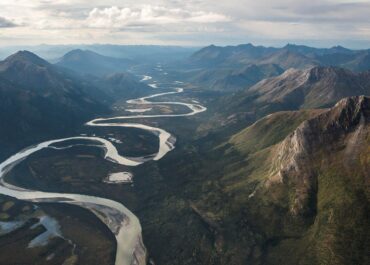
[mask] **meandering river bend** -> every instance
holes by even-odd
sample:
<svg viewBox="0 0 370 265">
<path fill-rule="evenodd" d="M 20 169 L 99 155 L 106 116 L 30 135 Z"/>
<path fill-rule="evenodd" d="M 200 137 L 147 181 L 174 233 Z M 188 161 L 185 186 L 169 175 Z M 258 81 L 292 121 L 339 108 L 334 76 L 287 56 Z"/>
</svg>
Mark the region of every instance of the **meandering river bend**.
<svg viewBox="0 0 370 265">
<path fill-rule="evenodd" d="M 177 117 L 191 116 L 206 111 L 206 107 L 199 104 L 195 104 L 179 102 L 154 102 L 148 100 L 157 97 L 174 94 L 178 94 L 183 92 L 183 88 L 175 88 L 173 91 L 155 94 L 137 99 L 128 100 L 127 103 L 139 106 L 156 105 L 179 105 L 188 107 L 190 112 L 182 114 L 167 114 L 118 116 L 107 118 L 101 118 L 95 119 L 86 123 L 87 126 L 121 127 L 132 128 L 137 128 L 148 131 L 158 136 L 159 140 L 159 145 L 157 153 L 151 156 L 135 157 L 129 157 L 121 156 L 114 145 L 109 141 L 100 137 L 80 136 L 66 138 L 46 141 L 25 149 L 15 154 L 4 161 L 0 165 L 0 193 L 21 200 L 42 203 L 50 202 L 55 203 L 65 203 L 79 206 L 87 209 L 94 213 L 97 217 L 105 223 L 115 236 L 117 243 L 115 265 L 144 265 L 146 262 L 146 250 L 142 240 L 140 223 L 137 217 L 128 209 L 120 203 L 109 199 L 86 195 L 37 191 L 15 186 L 6 182 L 4 178 L 6 174 L 30 155 L 46 148 L 57 148 L 54 144 L 72 140 L 88 140 L 98 144 L 105 152 L 104 158 L 118 164 L 129 166 L 137 166 L 149 160 L 158 160 L 164 157 L 167 153 L 175 148 L 174 143 L 174 137 L 168 132 L 163 129 L 138 123 L 114 122 L 118 120 L 126 120 L 131 119 Z M 143 81 L 153 79 L 149 76 L 144 76 Z M 137 112 L 141 112 L 139 108 Z M 65 148 L 74 146 L 71 145 Z"/>
</svg>

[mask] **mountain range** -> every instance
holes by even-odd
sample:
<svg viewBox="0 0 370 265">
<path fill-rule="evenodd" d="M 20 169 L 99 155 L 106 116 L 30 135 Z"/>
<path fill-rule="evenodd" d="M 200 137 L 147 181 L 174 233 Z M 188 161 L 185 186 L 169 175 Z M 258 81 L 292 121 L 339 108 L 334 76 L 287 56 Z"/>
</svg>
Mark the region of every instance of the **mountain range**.
<svg viewBox="0 0 370 265">
<path fill-rule="evenodd" d="M 225 96 L 219 97 L 213 102 L 214 106 L 214 110 L 211 118 L 204 123 L 204 128 L 219 128 L 225 126 L 236 126 L 240 128 L 253 122 L 257 119 L 277 111 L 322 108 L 331 107 L 339 100 L 346 97 L 364 95 L 370 95 L 370 76 L 368 72 L 355 73 L 343 68 L 317 66 L 307 69 L 290 69 L 278 76 L 262 80 L 253 86 L 244 88 L 237 92 L 226 94 Z"/>
<path fill-rule="evenodd" d="M 34 54 L 27 51 L 19 51 L 0 62 L 0 120 L 3 125 L 0 134 L 0 142 L 2 153 L 6 153 L 6 150 L 21 147 L 28 143 L 37 141 L 46 137 L 63 135 L 71 132 L 88 120 L 99 114 L 109 113 L 112 102 L 121 98 L 126 98 L 144 94 L 151 89 L 129 74 L 118 74 L 105 77 L 84 78 L 81 74 L 59 66 L 59 64 L 53 65 Z M 90 59 L 96 58 L 94 54 Z M 86 54 L 90 56 L 91 52 Z"/>
<path fill-rule="evenodd" d="M 208 46 L 179 61 L 161 64 L 150 60 L 124 59 L 90 50 L 71 50 L 53 64 L 28 51 L 19 51 L 0 62 L 0 160 L 22 148 L 44 140 L 79 134 L 78 128 L 87 121 L 96 117 L 116 114 L 112 106 L 128 99 L 153 94 L 165 88 L 167 92 L 178 86 L 184 88 L 184 93 L 162 96 L 163 101 L 192 102 L 206 106 L 208 110 L 195 116 L 155 119 L 152 123 L 143 117 L 139 122 L 167 130 L 176 137 L 176 148 L 159 161 L 144 163 L 134 170 L 134 185 L 102 183 L 108 172 L 128 170 L 102 160 L 100 154 L 91 148 L 50 152 L 50 157 L 30 158 L 15 169 L 20 182 L 64 192 L 76 192 L 113 199 L 123 203 L 140 219 L 145 247 L 150 258 L 147 263 L 170 265 L 176 264 L 213 265 L 246 264 L 271 265 L 309 265 L 313 264 L 364 265 L 370 262 L 369 248 L 370 150 L 370 77 L 369 50 L 351 50 L 338 46 L 327 49 L 320 49 L 297 45 L 274 48 L 246 44 L 226 47 Z M 71 253 L 72 261 L 81 262 L 81 257 L 89 253 L 92 264 L 110 264 L 114 258 L 115 236 L 89 212 L 81 212 L 74 205 L 46 208 L 58 221 L 63 216 L 62 228 L 70 229 L 73 246 L 60 250 L 58 244 L 47 244 L 36 251 L 28 248 L 26 252 L 49 265 L 61 260 L 66 260 L 65 253 Z M 147 143 L 157 146 L 156 136 L 137 130 L 113 128 L 106 137 L 125 152 L 132 148 L 140 154 Z M 11 241 L 19 249 L 28 244 L 30 229 L 22 227 L 14 230 L 20 238 L 14 238 L 11 233 L 0 236 L 0 245 Z M 1 221 L 16 220 L 14 209 L 9 208 L 8 198 L 0 195 Z M 169 114 L 186 109 L 163 103 L 155 111 Z M 140 80 L 143 74 L 150 75 L 159 87 L 151 88 Z M 82 233 L 69 224 L 88 224 L 89 229 Z M 1 254 L 0 263 L 5 263 L 9 254 Z M 122 51 L 122 47 L 114 46 L 110 54 Z M 57 173 L 51 177 L 38 172 L 52 172 Z M 25 215 L 24 205 L 15 207 Z M 97 258 L 91 254 L 95 248 L 99 249 Z M 91 235 L 91 227 L 98 229 L 96 235 Z M 54 253 L 57 259 L 44 259 Z M 17 177 L 10 176 L 10 181 L 17 182 Z M 107 52 L 110 46 L 99 47 Z M 105 254 L 101 254 L 101 249 L 110 250 Z M 184 57 L 182 49 L 177 58 Z M 31 178 L 24 177 L 29 170 Z M 102 127 L 101 134 L 109 130 Z M 13 200 L 14 206 L 20 202 Z M 70 164 L 74 174 L 70 173 Z"/>
<path fill-rule="evenodd" d="M 356 72 L 360 72 L 370 70 L 370 50 L 352 50 L 337 46 L 326 49 L 314 48 L 301 45 L 295 45 L 289 44 L 281 48 L 276 48 L 260 46 L 255 46 L 251 44 L 242 44 L 244 45 L 220 47 L 213 45 L 201 49 L 193 54 L 183 66 L 189 76 L 189 80 L 204 86 L 207 80 L 213 80 L 208 83 L 208 89 L 223 91 L 236 90 L 252 86 L 263 79 L 278 75 L 291 68 L 304 70 L 317 66 L 335 67 L 344 68 Z M 251 72 L 247 69 L 252 69 L 258 73 Z"/>
<path fill-rule="evenodd" d="M 251 44 L 244 44 L 244 45 L 220 47 L 212 45 L 204 48 L 193 54 L 190 58 L 190 62 L 195 64 L 211 66 L 228 65 L 232 64 L 236 66 L 251 64 L 259 64 L 274 63 L 285 69 L 294 68 L 305 68 L 317 65 L 332 66 L 342 67 L 354 71 L 362 71 L 370 69 L 370 50 L 351 50 L 338 46 L 326 49 L 314 48 L 301 45 L 295 45 L 289 44 L 281 48 L 275 48 L 260 46 L 255 46 Z"/>
</svg>

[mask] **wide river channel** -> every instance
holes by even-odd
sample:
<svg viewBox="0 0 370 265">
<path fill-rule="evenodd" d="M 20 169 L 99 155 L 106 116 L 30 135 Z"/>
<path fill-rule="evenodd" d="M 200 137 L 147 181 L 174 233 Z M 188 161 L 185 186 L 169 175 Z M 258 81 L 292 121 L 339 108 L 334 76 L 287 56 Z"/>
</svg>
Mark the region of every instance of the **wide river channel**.
<svg viewBox="0 0 370 265">
<path fill-rule="evenodd" d="M 0 164 L 0 193 L 20 200 L 29 201 L 37 203 L 63 203 L 75 205 L 88 209 L 92 212 L 101 220 L 105 223 L 115 236 L 117 243 L 115 265 L 142 265 L 146 264 L 147 255 L 145 247 L 142 241 L 141 226 L 137 217 L 121 203 L 109 199 L 93 196 L 78 194 L 59 193 L 38 191 L 15 186 L 5 181 L 4 176 L 18 164 L 34 153 L 46 148 L 50 148 L 59 149 L 54 144 L 60 143 L 72 140 L 89 140 L 103 149 L 105 153 L 104 158 L 115 163 L 127 166 L 137 166 L 150 160 L 158 160 L 162 158 L 169 152 L 174 149 L 175 138 L 168 132 L 163 129 L 138 123 L 124 122 L 117 122 L 117 120 L 125 121 L 134 119 L 191 116 L 206 111 L 206 107 L 199 104 L 195 104 L 179 102 L 154 102 L 148 100 L 157 97 L 182 93 L 183 88 L 174 88 L 173 91 L 155 94 L 140 98 L 128 100 L 127 103 L 134 104 L 139 108 L 133 110 L 129 110 L 133 115 L 102 118 L 95 119 L 86 123 L 87 126 L 121 127 L 132 128 L 137 128 L 148 131 L 158 136 L 159 140 L 158 152 L 151 156 L 135 157 L 129 157 L 121 156 L 112 142 L 108 140 L 98 137 L 80 136 L 51 140 L 40 143 L 27 148 L 11 156 Z M 190 111 L 183 114 L 178 114 L 134 115 L 134 113 L 141 113 L 149 110 L 141 107 L 146 107 L 149 105 L 177 105 L 186 106 Z M 144 76 L 143 81 L 150 80 L 152 77 Z M 177 86 L 181 82 L 174 82 Z M 70 145 L 64 148 L 72 147 L 74 145 Z"/>
</svg>

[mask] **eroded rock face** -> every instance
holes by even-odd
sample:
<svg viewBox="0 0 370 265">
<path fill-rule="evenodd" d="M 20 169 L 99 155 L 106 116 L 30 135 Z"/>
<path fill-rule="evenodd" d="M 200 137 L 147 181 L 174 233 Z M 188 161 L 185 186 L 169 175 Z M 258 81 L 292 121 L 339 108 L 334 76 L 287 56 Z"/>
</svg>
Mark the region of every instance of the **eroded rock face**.
<svg viewBox="0 0 370 265">
<path fill-rule="evenodd" d="M 275 184 L 279 184 L 288 185 L 293 194 L 290 204 L 290 211 L 292 215 L 310 215 L 316 212 L 316 205 L 315 205 L 317 190 L 317 172 L 320 162 L 320 156 L 330 155 L 331 149 L 343 146 L 345 149 L 343 163 L 351 160 L 351 158 L 361 142 L 365 142 L 366 132 L 370 130 L 370 97 L 358 96 L 344 99 L 338 102 L 333 108 L 322 114 L 310 120 L 304 122 L 278 146 L 275 155 L 276 157 L 272 166 L 272 173 L 265 185 L 267 188 Z"/>
<path fill-rule="evenodd" d="M 346 97 L 362 95 L 369 95 L 370 91 L 369 78 L 370 78 L 368 73 L 357 74 L 345 69 L 332 67 L 314 67 L 306 70 L 289 69 L 279 76 L 261 81 L 249 89 L 248 93 L 256 96 L 255 103 L 263 104 L 281 104 L 286 108 L 293 109 L 306 108 L 315 108 L 325 106 L 331 106 L 339 100 Z"/>
</svg>

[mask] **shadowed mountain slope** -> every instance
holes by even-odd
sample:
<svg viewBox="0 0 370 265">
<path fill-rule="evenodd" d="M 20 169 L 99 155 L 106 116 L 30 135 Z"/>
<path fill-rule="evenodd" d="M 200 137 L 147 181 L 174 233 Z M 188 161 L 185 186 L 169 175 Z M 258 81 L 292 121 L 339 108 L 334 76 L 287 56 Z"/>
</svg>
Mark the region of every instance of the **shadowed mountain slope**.
<svg viewBox="0 0 370 265">
<path fill-rule="evenodd" d="M 58 61 L 56 65 L 64 67 L 79 73 L 100 76 L 117 72 L 123 72 L 127 70 L 129 66 L 134 63 L 129 59 L 115 58 L 101 55 L 89 50 L 85 50 L 77 49 L 71 51 L 67 53 Z"/>
<path fill-rule="evenodd" d="M 69 131 L 86 120 L 91 118 L 98 113 L 108 112 L 108 108 L 104 103 L 108 101 L 109 97 L 103 92 L 85 81 L 50 64 L 36 55 L 26 51 L 21 51 L 3 60 L 0 64 L 0 120 L 3 124 L 1 132 L 1 140 L 2 150 L 5 150 L 7 145 L 17 146 L 21 146 L 32 139 L 40 139 L 48 135 L 60 135 Z"/>
</svg>

